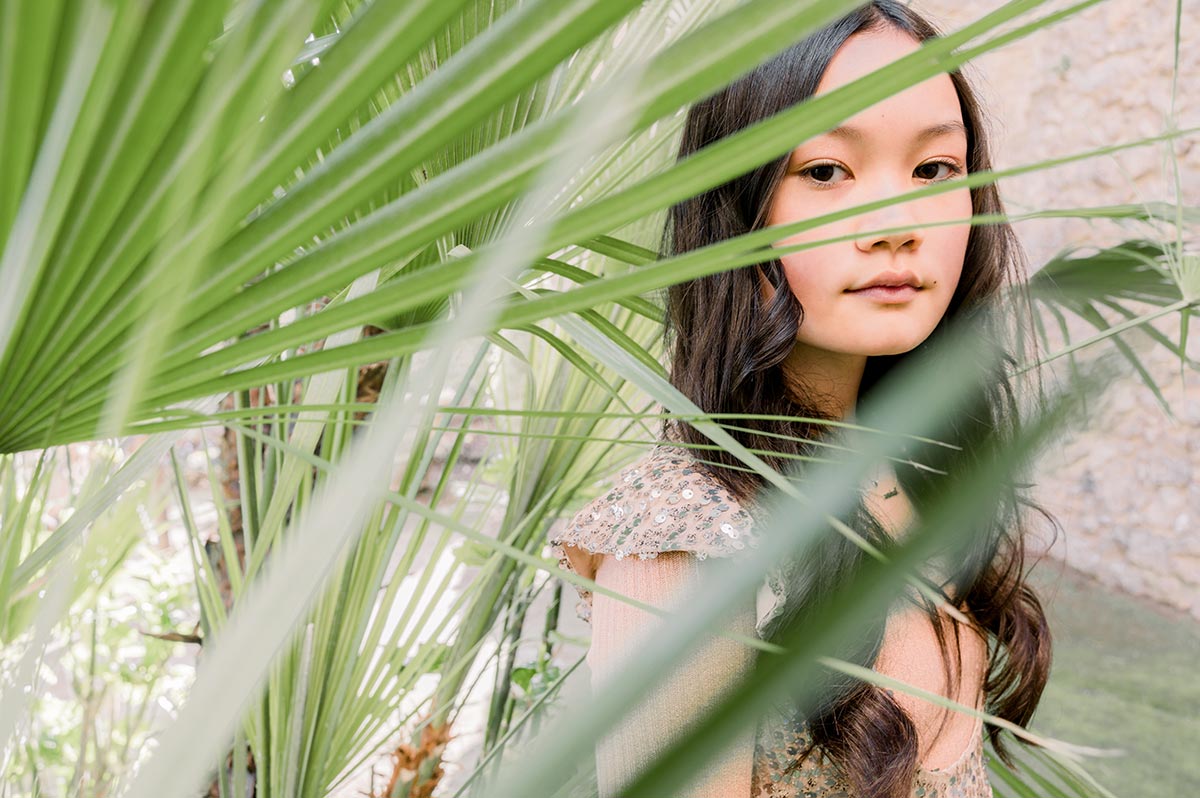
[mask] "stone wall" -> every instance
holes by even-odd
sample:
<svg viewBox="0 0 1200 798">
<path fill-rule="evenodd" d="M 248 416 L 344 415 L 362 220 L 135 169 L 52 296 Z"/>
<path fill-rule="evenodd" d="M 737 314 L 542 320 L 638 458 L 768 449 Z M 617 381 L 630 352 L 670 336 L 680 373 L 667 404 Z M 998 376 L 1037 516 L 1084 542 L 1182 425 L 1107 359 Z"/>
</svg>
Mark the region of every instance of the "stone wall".
<svg viewBox="0 0 1200 798">
<path fill-rule="evenodd" d="M 1050 554 L 1122 590 L 1152 598 L 1200 617 L 1200 376 L 1193 370 L 1181 376 L 1179 359 L 1135 331 L 1124 339 L 1139 352 L 1173 413 L 1171 418 L 1135 374 L 1116 380 L 1070 434 L 1044 457 L 1035 476 L 1043 503 L 1061 522 L 1065 531 L 1050 548 Z M 993 148 L 998 169 L 1164 133 L 1171 105 L 1175 0 L 1107 0 L 1085 12 L 985 56 L 968 67 L 993 117 Z M 1000 186 L 1010 212 L 1176 199 L 1171 150 L 1176 155 L 1184 204 L 1200 207 L 1200 138 L 1194 134 L 1173 143 L 1131 149 L 1005 181 Z M 1019 222 L 1016 226 L 1034 269 L 1064 247 L 1106 246 L 1132 237 L 1154 237 L 1154 230 L 1095 221 L 1049 219 Z M 1200 1 L 1184 0 L 1181 55 L 1175 111 L 1178 129 L 1200 126 Z M 912 2 L 947 31 L 1002 5 L 993 0 Z M 1193 320 L 1188 354 L 1200 359 L 1200 320 Z M 1178 341 L 1179 326 L 1175 317 L 1155 326 Z M 1080 337 L 1095 332 L 1077 324 L 1071 334 Z M 1196 225 L 1191 226 L 1190 250 L 1197 253 Z M 1108 343 L 1092 348 L 1094 354 L 1112 347 Z M 1066 4 L 1048 3 L 1041 14 Z"/>
</svg>

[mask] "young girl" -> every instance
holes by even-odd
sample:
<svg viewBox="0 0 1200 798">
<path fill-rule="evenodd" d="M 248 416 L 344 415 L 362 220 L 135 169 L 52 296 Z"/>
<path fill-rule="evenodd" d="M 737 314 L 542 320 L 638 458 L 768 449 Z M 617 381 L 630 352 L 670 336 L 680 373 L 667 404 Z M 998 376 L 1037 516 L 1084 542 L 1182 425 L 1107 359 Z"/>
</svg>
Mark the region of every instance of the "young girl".
<svg viewBox="0 0 1200 798">
<path fill-rule="evenodd" d="M 1022 275 L 1021 252 L 1009 225 L 926 225 L 1003 210 L 996 188 L 952 190 L 866 213 L 785 239 L 782 245 L 840 237 L 848 240 L 784 255 L 777 260 L 676 285 L 667 296 L 673 383 L 706 412 L 814 419 L 847 419 L 881 377 L 911 352 L 934 341 L 956 316 L 976 313 Z M 981 111 L 969 85 L 958 72 L 936 76 L 855 115 L 777 160 L 673 208 L 665 240 L 667 254 L 678 254 L 748 231 L 829 213 L 990 168 Z M 725 798 L 822 796 L 969 798 L 991 795 L 982 754 L 982 722 L 917 698 L 859 682 L 830 690 L 805 718 L 783 712 L 765 718 L 695 779 L 688 795 Z M 551 541 L 562 565 L 622 594 L 665 609 L 704 578 L 703 559 L 731 555 L 746 545 L 762 513 L 763 480 L 723 451 L 687 448 L 710 441 L 689 424 L 664 424 L 662 443 L 623 473 L 614 490 L 587 506 Z M 1012 487 L 994 507 L 982 508 L 968 561 L 943 587 L 946 603 L 962 610 L 958 617 L 929 602 L 898 602 L 880 625 L 863 663 L 884 674 L 1024 725 L 1035 710 L 1049 671 L 1050 639 L 1041 605 L 1025 581 L 1021 500 Z M 896 0 L 878 0 L 821 30 L 691 109 L 684 127 L 680 158 L 816 94 L 840 87 L 917 49 L 938 31 Z M 753 649 L 716 636 L 597 748 L 599 794 L 611 797 L 754 663 Z M 664 619 L 582 589 L 579 613 L 593 625 L 589 659 L 596 696 Z M 865 489 L 854 526 L 876 541 L 895 540 L 913 522 L 926 473 L 884 467 Z M 780 471 L 829 432 L 815 423 L 738 420 L 732 434 Z M 770 639 L 805 603 L 784 570 L 768 579 L 754 604 L 736 616 L 731 630 Z M 797 563 L 808 584 L 834 586 L 862 560 L 860 549 L 833 534 L 815 563 Z M 999 373 L 973 423 L 993 433 L 1011 433 L 1017 414 L 1008 377 Z"/>
</svg>

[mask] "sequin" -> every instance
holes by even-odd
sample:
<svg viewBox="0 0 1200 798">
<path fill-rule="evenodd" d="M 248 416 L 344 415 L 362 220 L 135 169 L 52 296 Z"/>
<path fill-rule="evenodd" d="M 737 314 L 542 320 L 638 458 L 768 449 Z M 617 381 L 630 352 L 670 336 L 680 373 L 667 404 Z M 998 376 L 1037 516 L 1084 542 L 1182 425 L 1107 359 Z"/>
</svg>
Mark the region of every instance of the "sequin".
<svg viewBox="0 0 1200 798">
<path fill-rule="evenodd" d="M 676 446 L 658 445 L 651 453 L 620 473 L 616 487 L 587 505 L 559 532 L 550 539 L 551 545 L 568 544 L 577 545 L 597 553 L 614 553 L 618 548 L 631 552 L 690 551 L 698 555 L 729 556 L 745 547 L 736 545 L 735 539 L 746 536 L 751 526 L 751 517 L 710 473 L 694 467 L 691 454 Z"/>
</svg>

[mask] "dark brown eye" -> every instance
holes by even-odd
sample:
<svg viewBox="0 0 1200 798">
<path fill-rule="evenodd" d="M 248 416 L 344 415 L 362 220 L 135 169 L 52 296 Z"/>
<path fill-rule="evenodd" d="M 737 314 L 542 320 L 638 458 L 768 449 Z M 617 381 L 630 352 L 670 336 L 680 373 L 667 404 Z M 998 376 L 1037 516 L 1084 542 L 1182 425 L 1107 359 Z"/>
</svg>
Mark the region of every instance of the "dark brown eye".
<svg viewBox="0 0 1200 798">
<path fill-rule="evenodd" d="M 960 170 L 957 165 L 949 161 L 931 161 L 917 167 L 914 172 L 920 179 L 934 181 L 948 179 L 960 173 Z M 946 167 L 947 173 L 939 177 L 939 167 Z"/>
<path fill-rule="evenodd" d="M 832 185 L 836 180 L 836 175 L 839 170 L 845 172 L 845 169 L 839 165 L 834 163 L 817 163 L 803 169 L 798 172 L 800 176 L 812 183 L 820 185 Z"/>
<path fill-rule="evenodd" d="M 827 182 L 833 178 L 833 174 L 836 168 L 833 164 L 821 164 L 813 167 L 810 171 L 810 175 L 816 180 L 820 182 Z"/>
</svg>

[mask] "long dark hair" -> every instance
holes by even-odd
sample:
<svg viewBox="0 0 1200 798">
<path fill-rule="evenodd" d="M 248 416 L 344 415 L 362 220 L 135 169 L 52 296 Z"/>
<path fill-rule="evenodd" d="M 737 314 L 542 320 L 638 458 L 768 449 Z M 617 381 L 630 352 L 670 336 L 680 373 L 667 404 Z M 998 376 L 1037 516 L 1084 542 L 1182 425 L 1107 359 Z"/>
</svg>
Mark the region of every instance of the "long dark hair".
<svg viewBox="0 0 1200 798">
<path fill-rule="evenodd" d="M 786 420 L 740 419 L 728 431 L 779 471 L 815 453 L 833 438 L 819 400 L 784 375 L 783 364 L 793 347 L 805 311 L 789 289 L 779 259 L 674 285 L 667 291 L 667 329 L 671 382 L 707 413 L 749 414 L 780 417 Z M 992 508 L 983 508 L 963 564 L 942 589 L 951 606 L 968 605 L 971 622 L 989 639 L 986 710 L 1025 726 L 1038 705 L 1050 668 L 1051 640 L 1042 606 L 1026 580 L 1024 511 L 1032 508 L 1058 524 L 1011 483 Z M 836 51 L 856 32 L 893 27 L 921 42 L 940 35 L 934 26 L 897 0 L 876 0 L 818 31 L 689 110 L 679 151 L 680 158 L 812 96 Z M 907 796 L 918 762 L 915 725 L 887 692 L 859 681 L 839 681 L 803 719 L 813 740 L 805 755 L 818 746 L 836 762 L 858 795 Z M 770 198 L 786 172 L 787 155 L 672 207 L 662 245 L 663 255 L 679 254 L 764 227 Z M 943 320 L 915 352 L 933 345 L 955 319 L 976 315 L 985 320 L 1004 289 L 1022 285 L 1026 267 L 1020 245 L 1008 223 L 971 227 L 961 277 Z M 1019 411 L 1011 366 L 1017 361 L 1010 352 L 970 413 L 956 423 L 950 439 L 963 445 L 952 457 L 978 457 L 972 442 L 987 436 L 1011 436 L 1016 429 Z M 862 563 L 862 551 L 839 535 L 829 534 L 813 562 L 793 564 L 798 574 L 783 621 L 811 612 Z M 762 480 L 686 422 L 667 420 L 661 433 L 667 440 L 703 447 L 708 469 L 738 497 L 753 506 L 766 489 Z M 967 80 L 957 71 L 949 73 L 958 95 L 967 132 L 968 173 L 991 169 L 982 110 Z M 919 513 L 931 490 L 932 472 L 900 466 L 896 475 Z M 864 399 L 883 376 L 913 354 L 868 358 L 858 396 Z M 883 548 L 892 540 L 860 502 L 850 524 Z M 971 189 L 973 214 L 1003 213 L 1002 204 L 994 184 Z M 850 657 L 870 666 L 880 651 L 883 630 L 882 618 Z M 923 601 L 941 645 L 946 676 L 951 681 L 950 653 L 936 606 Z M 760 295 L 759 269 L 776 290 L 770 302 Z M 1008 762 L 997 728 L 988 729 L 994 748 Z M 938 469 L 955 473 L 955 460 L 942 460 Z M 1029 347 L 1033 336 L 1013 336 Z"/>
</svg>

